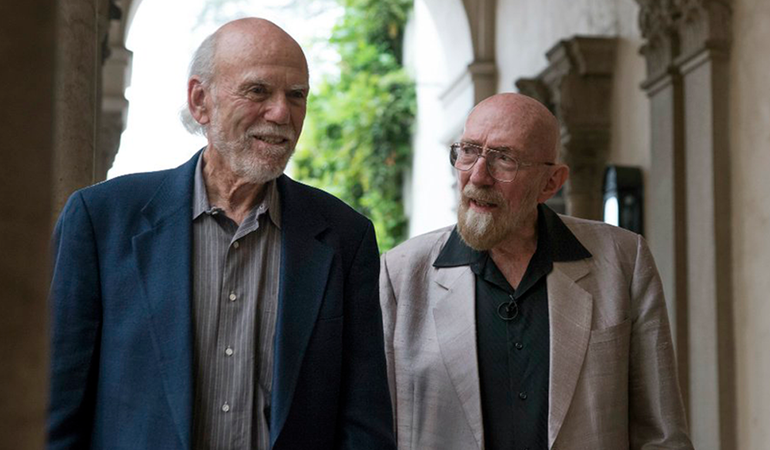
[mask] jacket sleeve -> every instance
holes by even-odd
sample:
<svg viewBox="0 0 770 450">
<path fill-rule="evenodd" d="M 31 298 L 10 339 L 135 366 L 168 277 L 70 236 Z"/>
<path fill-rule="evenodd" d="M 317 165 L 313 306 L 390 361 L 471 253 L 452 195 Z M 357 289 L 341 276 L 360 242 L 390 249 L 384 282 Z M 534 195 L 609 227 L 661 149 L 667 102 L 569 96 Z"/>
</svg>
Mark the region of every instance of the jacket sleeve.
<svg viewBox="0 0 770 450">
<path fill-rule="evenodd" d="M 631 450 L 692 449 L 692 444 L 687 434 L 686 420 L 677 377 L 673 347 L 661 281 L 648 246 L 642 237 L 638 235 L 636 259 L 631 283 L 632 321 L 629 376 L 629 437 Z"/>
<path fill-rule="evenodd" d="M 53 239 L 53 269 L 49 300 L 51 310 L 50 333 L 50 351 L 51 355 L 49 405 L 47 428 L 47 446 L 49 450 L 88 448 L 93 425 L 101 323 L 99 267 L 94 231 L 86 205 L 81 193 L 75 193 L 66 204 L 55 227 Z"/>
<path fill-rule="evenodd" d="M 395 449 L 391 406 L 386 373 L 386 364 L 383 346 L 383 331 L 378 289 L 379 259 L 373 226 L 367 221 L 367 227 L 354 258 L 346 282 L 346 318 L 343 330 L 344 357 L 342 372 L 342 402 L 340 426 L 341 448 L 348 450 L 359 450 Z"/>
</svg>

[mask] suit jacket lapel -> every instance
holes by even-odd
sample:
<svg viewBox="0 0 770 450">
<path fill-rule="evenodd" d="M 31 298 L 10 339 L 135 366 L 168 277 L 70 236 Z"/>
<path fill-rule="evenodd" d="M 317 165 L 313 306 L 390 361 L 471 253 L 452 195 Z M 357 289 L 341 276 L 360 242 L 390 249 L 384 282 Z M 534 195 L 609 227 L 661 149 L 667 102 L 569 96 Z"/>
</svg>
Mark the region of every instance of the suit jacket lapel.
<svg viewBox="0 0 770 450">
<path fill-rule="evenodd" d="M 150 327 L 159 357 L 159 367 L 170 408 L 181 442 L 185 448 L 189 447 L 192 416 L 192 371 L 191 276 L 192 228 L 191 212 L 194 172 L 199 153 L 182 166 L 169 172 L 152 198 L 142 211 L 148 229 L 132 238 L 135 261 L 149 311 Z"/>
<path fill-rule="evenodd" d="M 271 445 L 275 443 L 287 418 L 304 356 L 313 330 L 323 297 L 334 253 L 332 248 L 317 239 L 318 235 L 329 227 L 320 211 L 314 211 L 311 203 L 298 192 L 294 182 L 284 175 L 277 179 L 281 205 L 281 236 L 282 246 L 279 296 L 275 336 L 273 377 L 270 427 Z"/>
<path fill-rule="evenodd" d="M 548 443 L 551 448 L 563 423 L 572 399 L 586 354 L 591 331 L 593 300 L 592 295 L 575 283 L 590 271 L 586 259 L 570 262 L 555 262 L 552 273 L 547 278 L 548 301 L 549 305 L 551 346 L 550 353 Z"/>
<path fill-rule="evenodd" d="M 433 315 L 440 351 L 450 378 L 462 405 L 465 416 L 472 430 L 479 449 L 483 445 L 483 426 L 481 412 L 479 379 L 477 363 L 475 309 L 475 277 L 469 266 L 439 268 L 434 289 L 438 290 L 437 299 L 433 311 Z"/>
</svg>

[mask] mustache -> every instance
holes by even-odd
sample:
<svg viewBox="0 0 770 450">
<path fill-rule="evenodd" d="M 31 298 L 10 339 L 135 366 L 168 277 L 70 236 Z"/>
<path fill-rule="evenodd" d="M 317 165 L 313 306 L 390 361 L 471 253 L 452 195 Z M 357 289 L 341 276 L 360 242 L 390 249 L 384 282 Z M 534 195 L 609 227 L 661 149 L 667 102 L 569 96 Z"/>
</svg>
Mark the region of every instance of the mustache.
<svg viewBox="0 0 770 450">
<path fill-rule="evenodd" d="M 501 193 L 490 188 L 481 188 L 468 183 L 462 191 L 463 202 L 467 202 L 472 199 L 473 200 L 500 205 L 504 203 L 504 199 Z"/>
<path fill-rule="evenodd" d="M 268 136 L 282 138 L 291 141 L 295 140 L 296 135 L 294 129 L 288 125 L 279 125 L 266 123 L 264 124 L 258 124 L 251 127 L 246 131 L 249 136 Z"/>
</svg>

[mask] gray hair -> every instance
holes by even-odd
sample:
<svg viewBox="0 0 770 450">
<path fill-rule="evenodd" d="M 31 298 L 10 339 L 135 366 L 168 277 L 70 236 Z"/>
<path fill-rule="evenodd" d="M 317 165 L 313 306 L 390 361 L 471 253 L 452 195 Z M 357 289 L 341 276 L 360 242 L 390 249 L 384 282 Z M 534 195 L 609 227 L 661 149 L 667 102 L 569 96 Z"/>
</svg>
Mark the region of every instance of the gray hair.
<svg viewBox="0 0 770 450">
<path fill-rule="evenodd" d="M 217 40 L 217 33 L 215 32 L 204 39 L 193 55 L 188 72 L 188 81 L 191 77 L 196 76 L 200 79 L 203 86 L 212 90 L 214 89 L 215 56 Z M 180 120 L 187 131 L 193 134 L 205 136 L 207 127 L 197 122 L 190 112 L 188 103 L 180 109 Z"/>
</svg>

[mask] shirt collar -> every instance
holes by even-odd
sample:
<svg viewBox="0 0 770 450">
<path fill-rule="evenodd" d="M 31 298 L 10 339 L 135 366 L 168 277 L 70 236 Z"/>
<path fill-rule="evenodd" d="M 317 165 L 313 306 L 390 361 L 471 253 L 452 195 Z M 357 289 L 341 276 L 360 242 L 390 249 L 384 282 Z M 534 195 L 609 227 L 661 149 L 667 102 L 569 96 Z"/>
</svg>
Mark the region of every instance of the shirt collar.
<svg viewBox="0 0 770 450">
<path fill-rule="evenodd" d="M 194 173 L 194 183 L 193 202 L 192 219 L 194 220 L 203 213 L 210 212 L 211 208 L 209 202 L 202 171 L 202 166 L 203 154 L 201 153 L 198 158 Z"/>
<path fill-rule="evenodd" d="M 552 262 L 563 262 L 581 260 L 592 256 L 590 252 L 586 249 L 557 215 L 547 206 L 543 204 L 538 204 L 538 247 L 544 245 L 548 248 Z M 480 252 L 471 248 L 464 243 L 456 227 L 455 227 L 446 243 L 433 264 L 437 268 L 471 265 L 480 261 L 485 257 L 486 252 Z"/>
<path fill-rule="evenodd" d="M 280 197 L 275 180 L 272 180 L 265 184 L 266 193 L 262 202 L 254 207 L 248 215 L 246 220 L 252 219 L 256 220 L 261 214 L 267 211 L 268 217 L 279 230 L 281 226 Z M 201 154 L 198 159 L 194 174 L 194 186 L 193 199 L 192 220 L 196 219 L 204 213 L 209 214 L 216 208 L 211 206 L 208 196 L 203 175 L 203 155 Z"/>
</svg>

